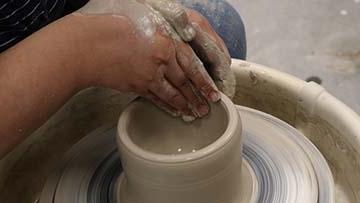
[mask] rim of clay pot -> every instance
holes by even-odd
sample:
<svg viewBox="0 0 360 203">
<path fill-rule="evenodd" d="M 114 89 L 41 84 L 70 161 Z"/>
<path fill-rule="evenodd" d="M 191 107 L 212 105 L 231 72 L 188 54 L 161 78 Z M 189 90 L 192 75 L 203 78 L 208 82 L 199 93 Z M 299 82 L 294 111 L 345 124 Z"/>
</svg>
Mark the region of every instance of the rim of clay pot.
<svg viewBox="0 0 360 203">
<path fill-rule="evenodd" d="M 240 118 L 234 104 L 228 97 L 221 93 L 221 98 L 219 102 L 224 108 L 228 119 L 228 123 L 224 132 L 221 136 L 212 143 L 194 152 L 182 154 L 169 155 L 156 153 L 145 150 L 140 147 L 133 142 L 129 136 L 128 132 L 124 129 L 127 129 L 130 113 L 136 108 L 137 104 L 136 102 L 130 104 L 129 108 L 126 108 L 120 117 L 118 125 L 118 141 L 122 143 L 125 150 L 139 158 L 149 161 L 153 162 L 166 163 L 178 163 L 191 161 L 206 158 L 207 156 L 220 150 L 232 139 L 240 122 L 239 121 Z M 242 126 L 239 126 L 241 130 L 239 133 L 242 133 Z"/>
</svg>

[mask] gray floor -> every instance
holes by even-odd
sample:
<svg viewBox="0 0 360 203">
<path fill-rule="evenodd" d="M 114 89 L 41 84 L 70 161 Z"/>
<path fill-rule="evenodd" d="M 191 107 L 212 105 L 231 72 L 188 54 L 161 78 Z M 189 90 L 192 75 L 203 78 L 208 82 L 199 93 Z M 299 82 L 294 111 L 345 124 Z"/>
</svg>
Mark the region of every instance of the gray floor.
<svg viewBox="0 0 360 203">
<path fill-rule="evenodd" d="M 312 76 L 318 76 L 322 81 L 322 85 L 331 93 L 360 114 L 360 0 L 299 0 L 295 1 L 291 0 L 229 0 L 242 15 L 247 30 L 248 44 L 248 60 L 254 62 L 262 64 L 291 74 L 305 80 Z"/>
</svg>

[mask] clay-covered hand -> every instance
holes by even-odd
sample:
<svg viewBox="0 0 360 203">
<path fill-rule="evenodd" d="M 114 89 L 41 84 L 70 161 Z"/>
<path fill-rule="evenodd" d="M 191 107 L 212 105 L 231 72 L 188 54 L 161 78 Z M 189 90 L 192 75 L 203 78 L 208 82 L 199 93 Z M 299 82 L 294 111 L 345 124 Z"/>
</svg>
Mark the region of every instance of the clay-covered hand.
<svg viewBox="0 0 360 203">
<path fill-rule="evenodd" d="M 146 0 L 147 3 L 164 16 L 164 17 L 174 28 L 184 41 L 189 42 L 192 47 L 205 65 L 205 66 L 218 87 L 224 93 L 231 98 L 234 96 L 236 83 L 234 75 L 230 68 L 231 62 L 231 57 L 224 42 L 214 30 L 205 17 L 193 10 L 185 8 L 180 4 L 172 0 Z"/>
<path fill-rule="evenodd" d="M 190 20 L 192 24 L 195 29 L 196 35 L 194 39 L 190 43 L 192 47 L 205 65 L 209 73 L 214 80 L 218 88 L 226 95 L 231 98 L 235 95 L 235 91 L 236 83 L 235 76 L 231 68 L 231 57 L 226 46 L 224 42 L 221 38 L 214 30 L 210 24 L 205 17 L 200 14 L 196 11 L 188 9 L 187 12 Z"/>
<path fill-rule="evenodd" d="M 104 53 L 108 53 L 108 58 L 95 67 L 96 70 L 90 70 L 90 75 L 95 72 L 97 82 L 101 85 L 118 89 L 123 91 L 134 92 L 153 101 L 162 108 L 175 115 L 181 115 L 201 117 L 207 114 L 209 110 L 208 101 L 216 102 L 221 97 L 213 81 L 200 60 L 189 45 L 180 40 L 177 34 L 163 17 L 147 4 L 140 3 L 136 1 L 112 0 L 92 0 L 83 8 L 77 12 L 85 16 L 89 16 L 93 18 L 97 16 L 110 16 L 115 22 L 118 18 L 119 21 L 126 19 L 129 23 L 128 34 L 123 38 L 123 33 L 119 34 L 119 39 L 115 39 L 115 43 L 107 44 L 105 39 L 101 48 L 105 49 Z M 117 37 L 116 31 L 115 33 L 106 37 Z"/>
</svg>

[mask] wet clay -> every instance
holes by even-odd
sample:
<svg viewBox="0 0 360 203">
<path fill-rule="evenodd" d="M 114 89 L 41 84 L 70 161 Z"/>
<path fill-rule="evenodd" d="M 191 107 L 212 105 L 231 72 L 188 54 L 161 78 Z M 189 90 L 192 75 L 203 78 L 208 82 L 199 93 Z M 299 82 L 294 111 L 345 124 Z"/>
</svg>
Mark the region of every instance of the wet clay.
<svg viewBox="0 0 360 203">
<path fill-rule="evenodd" d="M 80 14 L 88 15 L 101 14 L 109 14 L 118 17 L 126 17 L 130 19 L 135 26 L 137 30 L 151 42 L 156 32 L 161 28 L 163 34 L 168 35 L 178 42 L 190 42 L 195 49 L 196 52 L 202 60 L 201 62 L 196 56 L 196 63 L 205 63 L 208 65 L 207 70 L 215 82 L 215 85 L 226 95 L 231 98 L 235 95 L 235 78 L 230 68 L 230 58 L 226 54 L 226 47 L 220 47 L 218 42 L 207 33 L 202 30 L 197 24 L 192 24 L 189 20 L 185 8 L 176 2 L 169 0 L 150 0 L 146 1 L 116 0 L 92 0 L 77 12 Z"/>
<path fill-rule="evenodd" d="M 146 0 L 147 3 L 156 10 L 160 12 L 163 17 L 170 23 L 185 42 L 188 42 L 193 40 L 196 34 L 195 30 L 194 29 L 189 22 L 189 20 L 186 11 L 182 5 L 181 7 L 181 4 L 174 2 L 176 1 L 168 0 Z"/>
<path fill-rule="evenodd" d="M 161 14 L 149 5 L 147 3 L 133 0 L 90 0 L 85 6 L 78 10 L 77 14 L 90 15 L 108 14 L 117 17 L 126 17 L 130 19 L 137 29 L 141 33 L 150 40 L 152 39 L 157 31 L 159 26 L 163 28 L 163 31 L 167 32 L 166 34 L 170 35 L 176 40 L 180 41 L 181 39 L 177 33 Z"/>
<path fill-rule="evenodd" d="M 226 130 L 228 123 L 227 114 L 220 103 L 211 104 L 211 110 L 210 114 L 203 118 L 189 123 L 173 117 L 169 115 L 165 112 L 161 111 L 156 107 L 148 102 L 143 101 L 134 111 L 127 130 L 132 141 L 141 148 L 150 152 L 162 154 L 182 154 L 191 153 L 203 148 L 216 141 Z"/>
<path fill-rule="evenodd" d="M 242 146 L 242 127 L 239 115 L 234 105 L 223 93 L 219 102 L 211 105 L 211 112 L 206 118 L 189 123 L 183 122 L 164 113 L 145 100 L 134 101 L 122 114 L 119 120 L 117 140 L 125 176 L 120 183 L 119 201 L 123 203 L 166 203 L 170 202 L 175 203 L 191 202 L 204 203 L 216 203 L 220 202 L 233 203 L 238 202 L 241 198 L 240 190 L 241 186 Z"/>
</svg>

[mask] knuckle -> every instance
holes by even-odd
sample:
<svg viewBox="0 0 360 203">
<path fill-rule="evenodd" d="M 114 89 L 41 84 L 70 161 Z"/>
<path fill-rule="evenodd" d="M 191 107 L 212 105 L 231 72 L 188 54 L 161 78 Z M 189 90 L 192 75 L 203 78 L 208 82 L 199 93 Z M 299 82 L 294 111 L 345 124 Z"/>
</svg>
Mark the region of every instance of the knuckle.
<svg viewBox="0 0 360 203">
<path fill-rule="evenodd" d="M 154 60 L 160 62 L 167 61 L 173 53 L 175 51 L 174 48 L 173 40 L 165 36 L 157 36 L 154 42 L 151 46 L 149 50 L 153 50 L 151 53 L 152 56 Z"/>
<path fill-rule="evenodd" d="M 202 64 L 201 61 L 196 59 L 196 57 L 192 56 L 191 57 L 187 57 L 186 64 L 184 64 L 187 71 L 186 72 L 187 75 L 191 77 L 192 77 L 200 73 L 199 66 L 200 68 Z"/>
<path fill-rule="evenodd" d="M 202 103 L 198 97 L 194 95 L 194 97 L 192 97 L 189 101 L 190 103 L 195 105 L 196 106 L 197 106 Z"/>
<path fill-rule="evenodd" d="M 196 63 L 192 62 L 189 67 L 189 71 L 188 73 L 190 77 L 196 77 L 200 75 L 200 71 L 198 65 L 197 67 Z"/>
<path fill-rule="evenodd" d="M 190 61 L 192 61 L 190 57 L 188 56 L 184 50 L 178 50 L 177 53 L 177 58 L 181 67 L 185 68 L 190 66 L 192 62 Z"/>
<path fill-rule="evenodd" d="M 169 101 L 176 101 L 179 97 L 180 95 L 175 91 L 168 91 L 168 93 L 167 97 Z"/>
<path fill-rule="evenodd" d="M 213 87 L 211 83 L 209 82 L 205 82 L 200 88 L 203 92 L 207 93 L 212 91 L 213 89 Z"/>
<path fill-rule="evenodd" d="M 180 77 L 176 80 L 176 84 L 175 85 L 179 87 L 186 87 L 188 84 L 188 79 L 184 76 L 186 75 L 183 75 L 179 76 Z"/>
<path fill-rule="evenodd" d="M 175 92 L 170 93 L 168 96 L 169 103 L 170 102 L 174 104 L 178 104 L 181 105 L 183 103 L 182 100 L 182 95 L 180 93 L 173 91 Z"/>
</svg>

